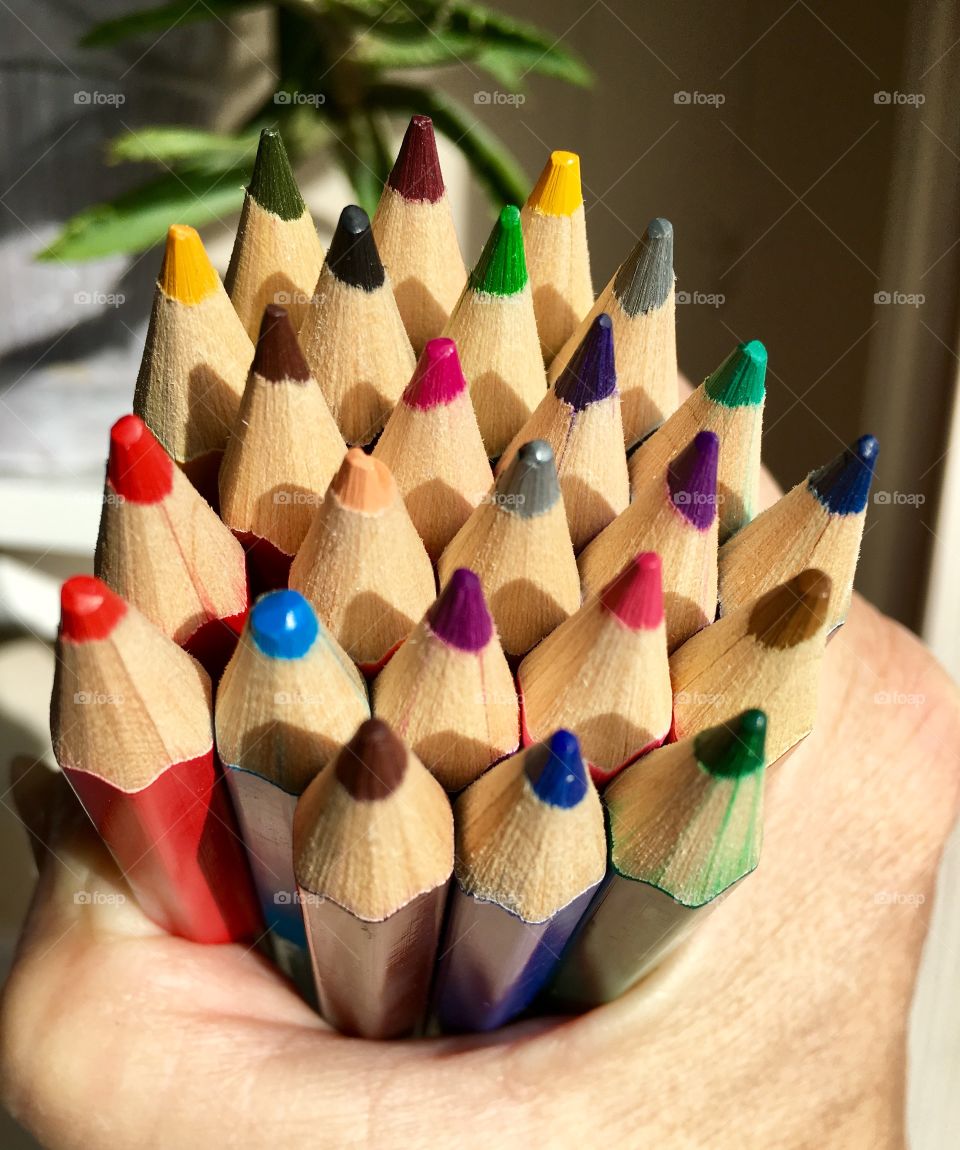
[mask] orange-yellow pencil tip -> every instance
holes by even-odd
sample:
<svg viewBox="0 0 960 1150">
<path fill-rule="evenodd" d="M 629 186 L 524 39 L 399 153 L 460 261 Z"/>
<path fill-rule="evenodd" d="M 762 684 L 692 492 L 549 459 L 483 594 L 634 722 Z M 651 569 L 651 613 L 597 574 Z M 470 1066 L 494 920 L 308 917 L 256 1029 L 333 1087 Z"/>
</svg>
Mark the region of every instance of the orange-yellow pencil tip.
<svg viewBox="0 0 960 1150">
<path fill-rule="evenodd" d="M 527 201 L 527 206 L 543 214 L 557 216 L 570 216 L 583 202 L 580 173 L 580 160 L 577 154 L 566 151 L 554 151 L 551 155 Z"/>
<path fill-rule="evenodd" d="M 376 514 L 386 509 L 394 500 L 396 493 L 395 482 L 391 473 L 384 463 L 354 447 L 348 451 L 330 487 L 344 507 L 367 514 Z"/>
<path fill-rule="evenodd" d="M 186 305 L 196 305 L 211 295 L 217 288 L 219 281 L 217 273 L 210 262 L 199 235 L 195 229 L 186 225 L 173 225 L 168 229 L 165 253 L 158 283 L 166 296 Z"/>
</svg>

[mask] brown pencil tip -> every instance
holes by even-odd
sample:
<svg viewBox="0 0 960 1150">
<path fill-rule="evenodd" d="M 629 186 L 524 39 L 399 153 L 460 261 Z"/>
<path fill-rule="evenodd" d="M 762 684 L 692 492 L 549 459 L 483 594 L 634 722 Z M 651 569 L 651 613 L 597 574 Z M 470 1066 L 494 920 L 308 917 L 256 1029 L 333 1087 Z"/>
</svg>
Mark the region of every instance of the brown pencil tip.
<svg viewBox="0 0 960 1150">
<path fill-rule="evenodd" d="M 392 474 L 383 462 L 365 453 L 359 448 L 353 447 L 347 453 L 330 486 L 342 505 L 350 509 L 370 514 L 378 513 L 391 505 L 395 498 L 396 486 Z"/>
<path fill-rule="evenodd" d="M 270 382 L 281 382 L 287 380 L 306 382 L 310 379 L 310 372 L 285 308 L 278 305 L 268 305 L 264 311 L 251 370 Z"/>
<path fill-rule="evenodd" d="M 828 609 L 832 583 L 828 575 L 818 569 L 810 568 L 772 590 L 760 598 L 751 610 L 747 631 L 767 648 L 788 649 L 812 637 L 824 627 L 828 618 Z"/>
<path fill-rule="evenodd" d="M 407 767 L 407 749 L 386 723 L 379 719 L 370 719 L 362 723 L 353 737 L 340 751 L 335 761 L 335 772 L 338 780 L 355 801 L 370 802 L 382 800 L 395 791 L 402 781 Z"/>
</svg>

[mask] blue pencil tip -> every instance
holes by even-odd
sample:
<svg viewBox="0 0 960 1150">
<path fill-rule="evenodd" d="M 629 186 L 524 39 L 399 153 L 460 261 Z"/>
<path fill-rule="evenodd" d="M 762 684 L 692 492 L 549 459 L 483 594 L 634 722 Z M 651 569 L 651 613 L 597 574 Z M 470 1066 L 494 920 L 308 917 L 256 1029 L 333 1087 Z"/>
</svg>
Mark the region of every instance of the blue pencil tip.
<svg viewBox="0 0 960 1150">
<path fill-rule="evenodd" d="M 309 602 L 295 590 L 278 590 L 261 596 L 252 607 L 249 618 L 250 634 L 258 650 L 268 657 L 278 659 L 298 659 L 306 655 L 313 645 L 318 633 L 317 618 Z"/>
<path fill-rule="evenodd" d="M 568 404 L 576 411 L 582 411 L 588 406 L 612 395 L 616 389 L 616 378 L 612 321 L 607 313 L 602 313 L 595 318 L 583 339 L 554 385 L 555 395 Z"/>
<path fill-rule="evenodd" d="M 861 437 L 831 462 L 811 474 L 808 479 L 809 489 L 831 514 L 841 515 L 859 514 L 866 506 L 879 449 L 878 439 L 870 434 Z"/>
<path fill-rule="evenodd" d="M 537 744 L 526 752 L 525 767 L 527 777 L 537 797 L 544 803 L 566 809 L 577 806 L 583 799 L 590 784 L 576 735 L 564 729 L 559 729 L 544 743 Z"/>
</svg>

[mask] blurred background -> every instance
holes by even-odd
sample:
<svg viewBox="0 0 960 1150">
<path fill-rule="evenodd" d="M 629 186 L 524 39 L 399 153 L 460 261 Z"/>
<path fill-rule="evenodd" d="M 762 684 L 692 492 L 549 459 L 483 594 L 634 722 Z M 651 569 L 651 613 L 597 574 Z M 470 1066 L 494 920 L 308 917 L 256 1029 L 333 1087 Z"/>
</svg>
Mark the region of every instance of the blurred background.
<svg viewBox="0 0 960 1150">
<path fill-rule="evenodd" d="M 294 0 L 275 7 L 223 0 L 177 0 L 157 11 L 139 0 L 14 0 L 3 4 L 0 220 L 0 753 L 48 754 L 45 728 L 60 577 L 91 567 L 108 426 L 130 405 L 165 227 L 176 220 L 200 224 L 214 262 L 224 271 L 259 124 L 280 121 L 324 242 L 346 201 L 373 202 L 411 110 L 428 111 L 446 133 L 440 151 L 467 266 L 474 263 L 502 197 L 523 197 L 553 147 L 580 152 L 595 289 L 600 291 L 653 215 L 675 224 L 679 365 L 698 382 L 742 339 L 760 338 L 770 352 L 763 460 L 782 484 L 789 487 L 865 431 L 879 436 L 881 452 L 857 585 L 877 605 L 922 635 L 955 674 L 960 672 L 960 618 L 950 575 L 960 557 L 960 465 L 948 446 L 960 440 L 956 399 L 960 269 L 960 9 L 933 0 L 878 0 L 873 4 L 796 0 L 773 3 L 623 0 L 502 0 L 491 10 L 428 0 Z M 8 953 L 28 896 L 28 856 L 4 795 L 0 852 L 9 880 L 0 890 L 0 942 Z M 927 1021 L 914 1046 L 937 1052 L 912 1094 L 915 1115 L 960 1068 L 960 1041 Z M 957 1145 L 956 1114 L 926 1130 L 916 1146 Z M 936 931 L 939 959 L 956 967 L 960 945 L 956 922 Z"/>
</svg>

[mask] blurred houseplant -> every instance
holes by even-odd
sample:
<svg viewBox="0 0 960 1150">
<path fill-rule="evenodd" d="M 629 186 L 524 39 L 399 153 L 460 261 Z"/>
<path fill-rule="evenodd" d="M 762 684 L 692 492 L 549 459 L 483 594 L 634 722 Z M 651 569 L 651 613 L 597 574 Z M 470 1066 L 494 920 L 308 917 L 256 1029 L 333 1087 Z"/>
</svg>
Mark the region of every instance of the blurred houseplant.
<svg viewBox="0 0 960 1150">
<path fill-rule="evenodd" d="M 588 68 L 549 33 L 473 3 L 445 0 L 279 0 L 274 6 L 279 80 L 275 89 L 234 133 L 220 133 L 173 125 L 152 125 L 118 136 L 108 145 L 108 163 L 149 163 L 163 171 L 149 182 L 107 203 L 93 206 L 72 217 L 40 258 L 78 261 L 145 249 L 159 241 L 172 221 L 198 226 L 238 208 L 251 170 L 260 128 L 271 122 L 280 127 L 293 162 L 326 149 L 334 155 L 351 182 L 358 202 L 372 212 L 394 159 L 384 130 L 387 116 L 423 113 L 461 150 L 495 203 L 522 202 L 528 189 L 519 165 L 496 137 L 476 121 L 475 113 L 443 95 L 424 82 L 424 70 L 458 66 L 485 73 L 514 99 L 528 73 L 538 73 L 584 87 L 592 81 Z M 160 7 L 138 11 L 95 26 L 82 43 L 100 49 L 134 37 L 158 37 L 173 28 L 202 20 L 225 20 L 241 11 L 263 6 L 247 0 L 176 0 Z M 489 93 L 479 93 L 477 103 L 489 102 Z"/>
</svg>

